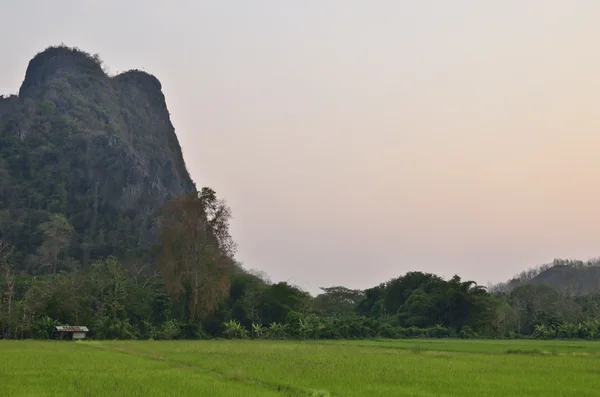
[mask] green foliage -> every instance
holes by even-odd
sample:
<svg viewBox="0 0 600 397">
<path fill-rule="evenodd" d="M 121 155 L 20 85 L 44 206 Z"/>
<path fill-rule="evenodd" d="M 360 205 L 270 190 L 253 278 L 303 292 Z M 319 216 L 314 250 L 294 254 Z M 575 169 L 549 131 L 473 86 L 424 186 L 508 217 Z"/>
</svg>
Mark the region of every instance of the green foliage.
<svg viewBox="0 0 600 397">
<path fill-rule="evenodd" d="M 479 337 L 477 336 L 479 335 L 468 326 L 464 326 L 460 331 L 458 335 L 460 339 L 471 339 Z"/>
<path fill-rule="evenodd" d="M 309 311 L 312 299 L 309 294 L 285 282 L 280 282 L 267 287 L 262 294 L 262 320 L 266 323 L 285 323 L 288 313 L 294 311 L 300 313 L 306 313 Z"/>
<path fill-rule="evenodd" d="M 139 333 L 136 327 L 129 323 L 129 319 L 120 319 L 112 317 L 102 317 L 97 319 L 93 328 L 95 330 L 94 335 L 100 339 L 136 339 Z"/>
<path fill-rule="evenodd" d="M 279 339 L 283 338 L 286 334 L 285 333 L 285 329 L 286 329 L 285 325 L 277 322 L 272 322 L 269 326 L 267 330 L 267 335 L 272 339 Z"/>
<path fill-rule="evenodd" d="M 253 323 L 252 326 L 251 332 L 252 338 L 260 338 L 264 336 L 266 334 L 267 330 L 266 328 L 261 325 L 263 324 L 257 324 Z"/>
<path fill-rule="evenodd" d="M 535 328 L 533 335 L 535 338 L 542 339 L 554 339 L 556 336 L 556 330 L 553 326 L 549 326 L 541 324 L 542 325 L 536 325 Z"/>
<path fill-rule="evenodd" d="M 323 315 L 342 314 L 351 314 L 355 309 L 358 303 L 362 298 L 364 294 L 363 291 L 357 290 L 353 290 L 340 286 L 325 288 L 320 289 L 324 292 L 315 297 L 313 304 L 313 312 Z"/>
<path fill-rule="evenodd" d="M 237 319 L 248 329 L 253 323 L 262 323 L 262 310 L 263 292 L 267 289 L 267 285 L 262 280 L 255 276 L 244 273 L 232 274 L 227 305 L 231 309 L 230 316 Z"/>
<path fill-rule="evenodd" d="M 92 330 L 90 337 L 100 339 L 131 339 L 144 338 L 160 340 L 209 338 L 221 335 L 231 339 L 247 338 L 296 339 L 362 339 L 385 338 L 400 339 L 431 338 L 440 339 L 451 338 L 472 339 L 483 336 L 518 338 L 530 336 L 537 339 L 600 339 L 600 321 L 596 318 L 589 318 L 576 323 L 561 320 L 564 316 L 542 310 L 529 310 L 534 327 L 530 334 L 519 333 L 510 328 L 504 333 L 489 334 L 492 325 L 472 320 L 473 313 L 466 312 L 466 317 L 454 317 L 454 322 L 430 324 L 436 319 L 440 310 L 436 305 L 438 295 L 460 302 L 459 297 L 469 302 L 470 295 L 482 300 L 477 305 L 487 304 L 491 310 L 497 308 L 496 298 L 454 279 L 438 283 L 439 290 L 431 289 L 427 294 L 423 288 L 413 288 L 407 299 L 395 315 L 369 312 L 367 316 L 355 313 L 322 315 L 310 311 L 310 297 L 296 287 L 283 283 L 266 285 L 253 276 L 239 273 L 230 285 L 229 298 L 204 324 L 179 321 L 173 308 L 178 307 L 178 302 L 169 300 L 160 278 L 152 273 L 145 273 L 142 267 L 133 264 L 126 268 L 112 256 L 85 269 L 35 277 L 20 276 L 17 280 L 12 311 L 11 335 L 44 339 L 52 337 L 52 328 L 58 324 L 75 324 L 88 325 Z M 269 322 L 265 328 L 261 322 L 251 321 L 252 316 L 279 320 Z M 7 324 L 6 309 L 0 308 L 0 329 Z M 543 289 L 541 296 L 546 299 L 556 296 Z M 523 296 L 536 297 L 533 289 Z M 242 320 L 236 318 L 236 314 L 242 314 Z M 362 301 L 357 303 L 357 310 L 361 307 Z M 212 324 L 222 318 L 216 327 Z M 252 295 L 252 304 L 247 303 Z M 0 293 L 4 287 L 0 283 Z"/>
<path fill-rule="evenodd" d="M 303 314 L 293 311 L 289 311 L 286 316 L 285 320 L 285 324 L 288 334 L 289 335 L 295 338 L 299 338 L 303 336 L 302 328 L 303 320 Z"/>
<path fill-rule="evenodd" d="M 47 117 L 52 116 L 55 114 L 56 110 L 56 105 L 51 100 L 45 99 L 47 100 L 42 100 L 38 105 L 38 110 L 42 116 L 46 116 Z"/>
<path fill-rule="evenodd" d="M 53 319 L 46 315 L 36 320 L 32 326 L 32 336 L 38 339 L 51 339 L 55 331 L 55 327 L 61 325 L 58 321 Z"/>
<path fill-rule="evenodd" d="M 247 330 L 243 328 L 239 322 L 235 320 L 230 320 L 230 321 L 224 324 L 225 328 L 225 333 L 228 338 L 233 339 L 238 339 L 243 338 L 247 336 Z"/>
<path fill-rule="evenodd" d="M 151 323 L 147 323 L 148 329 L 148 335 L 147 335 L 149 339 L 164 340 L 170 340 L 177 339 L 181 335 L 182 331 L 182 325 L 176 320 L 172 319 L 165 322 L 159 327 L 154 327 Z"/>
</svg>

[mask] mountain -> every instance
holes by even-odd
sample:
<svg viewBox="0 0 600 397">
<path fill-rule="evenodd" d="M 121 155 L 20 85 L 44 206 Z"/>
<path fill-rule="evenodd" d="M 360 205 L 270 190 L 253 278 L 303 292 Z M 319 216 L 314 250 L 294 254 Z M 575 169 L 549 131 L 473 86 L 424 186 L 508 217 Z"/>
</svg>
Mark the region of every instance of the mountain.
<svg viewBox="0 0 600 397">
<path fill-rule="evenodd" d="M 520 286 L 529 285 L 544 285 L 553 287 L 570 296 L 577 296 L 593 294 L 600 294 L 600 258 L 593 258 L 586 261 L 577 260 L 555 259 L 553 262 L 529 269 L 521 273 L 505 283 L 498 284 L 491 287 L 492 292 L 509 292 Z"/>
<path fill-rule="evenodd" d="M 88 265 L 92 260 L 110 255 L 121 256 L 139 253 L 155 242 L 157 238 L 153 217 L 163 202 L 176 195 L 197 190 L 184 164 L 181 148 L 171 122 L 159 79 L 136 69 L 113 76 L 107 75 L 100 59 L 76 48 L 56 46 L 38 53 L 29 63 L 19 94 L 0 98 L 0 235 L 16 245 L 20 266 L 33 271 L 45 265 L 60 269 L 79 264 Z"/>
<path fill-rule="evenodd" d="M 576 267 L 565 265 L 555 265 L 539 274 L 529 281 L 529 284 L 538 285 L 550 285 L 570 295 L 584 295 L 594 293 L 600 293 L 600 267 L 595 267 L 591 266 L 585 267 Z"/>
</svg>

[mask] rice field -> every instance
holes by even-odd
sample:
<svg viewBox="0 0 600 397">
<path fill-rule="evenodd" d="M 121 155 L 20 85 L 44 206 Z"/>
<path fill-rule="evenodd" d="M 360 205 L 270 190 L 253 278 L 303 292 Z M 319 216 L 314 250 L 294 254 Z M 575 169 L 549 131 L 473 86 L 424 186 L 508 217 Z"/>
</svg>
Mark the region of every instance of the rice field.
<svg viewBox="0 0 600 397">
<path fill-rule="evenodd" d="M 600 396 L 600 343 L 588 342 L 534 341 L 389 340 L 373 341 L 221 341 L 94 341 L 74 342 L 0 341 L 0 397 L 31 396 L 333 396 L 341 397 L 364 396 L 574 396 Z"/>
</svg>

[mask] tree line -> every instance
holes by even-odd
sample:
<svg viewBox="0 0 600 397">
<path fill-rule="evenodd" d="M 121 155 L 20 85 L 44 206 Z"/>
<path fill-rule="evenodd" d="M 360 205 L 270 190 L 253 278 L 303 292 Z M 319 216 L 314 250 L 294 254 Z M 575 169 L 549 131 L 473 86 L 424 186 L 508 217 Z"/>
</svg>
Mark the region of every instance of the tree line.
<svg viewBox="0 0 600 397">
<path fill-rule="evenodd" d="M 236 246 L 229 232 L 230 208 L 211 188 L 173 198 L 164 205 L 157 222 L 159 244 L 142 256 L 117 259 L 110 256 L 84 267 L 64 254 L 71 228 L 58 213 L 39 226 L 42 243 L 38 252 L 43 265 L 34 271 L 16 265 L 17 256 L 9 239 L 0 239 L 0 338 L 55 338 L 54 327 L 58 325 L 87 325 L 91 337 L 101 339 L 202 339 L 219 337 L 238 338 L 352 339 L 367 338 L 533 338 L 600 339 L 600 294 L 572 295 L 550 286 L 527 284 L 527 280 L 489 289 L 457 276 L 447 280 L 433 274 L 410 272 L 363 291 L 337 286 L 325 288 L 315 297 L 298 287 L 284 282 L 272 283 L 264 274 L 245 270 L 234 258 Z"/>
</svg>

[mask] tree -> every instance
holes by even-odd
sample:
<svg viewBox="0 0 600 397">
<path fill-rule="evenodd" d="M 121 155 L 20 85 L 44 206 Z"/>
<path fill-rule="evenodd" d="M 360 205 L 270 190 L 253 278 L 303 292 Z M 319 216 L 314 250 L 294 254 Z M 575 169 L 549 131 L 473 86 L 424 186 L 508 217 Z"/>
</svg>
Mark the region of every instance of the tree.
<svg viewBox="0 0 600 397">
<path fill-rule="evenodd" d="M 261 312 L 263 295 L 266 285 L 261 279 L 253 275 L 244 273 L 232 275 L 229 292 L 228 306 L 230 310 L 231 317 L 240 321 L 243 326 L 250 327 L 252 323 L 262 323 Z"/>
<path fill-rule="evenodd" d="M 418 272 L 409 272 L 402 276 L 392 280 L 387 283 L 385 291 L 385 308 L 388 313 L 393 314 L 397 313 L 400 308 L 409 298 L 413 291 L 420 289 L 427 294 L 436 291 L 441 290 L 445 282 L 442 278 L 433 274 Z"/>
<path fill-rule="evenodd" d="M 13 307 L 13 300 L 15 289 L 15 275 L 12 269 L 12 263 L 11 263 L 13 252 L 13 246 L 4 239 L 0 238 L 0 275 L 1 281 L 6 289 L 5 294 L 5 298 L 0 300 L 0 305 L 4 299 L 6 305 L 5 319 L 4 337 L 9 338 L 11 333 L 12 319 L 13 315 L 12 311 Z"/>
<path fill-rule="evenodd" d="M 437 305 L 439 320 L 444 325 L 458 330 L 465 326 L 476 328 L 483 324 L 490 324 L 494 315 L 491 310 L 493 306 L 491 298 L 484 287 L 478 285 L 473 281 L 463 281 L 457 274 L 450 280 L 445 282 L 445 286 L 437 295 L 438 300 Z"/>
<path fill-rule="evenodd" d="M 384 297 L 386 289 L 386 285 L 382 283 L 375 287 L 370 288 L 365 290 L 363 298 L 359 301 L 356 310 L 357 313 L 363 315 L 370 315 L 381 314 L 385 311 L 383 307 L 384 303 Z"/>
<path fill-rule="evenodd" d="M 38 230 L 43 234 L 43 242 L 39 250 L 41 257 L 44 262 L 43 265 L 51 266 L 53 270 L 53 274 L 56 274 L 59 261 L 59 254 L 69 245 L 71 237 L 73 233 L 73 228 L 66 218 L 62 215 L 58 214 L 51 214 L 48 221 L 42 223 L 38 226 Z"/>
<path fill-rule="evenodd" d="M 525 284 L 514 289 L 508 297 L 508 301 L 517 312 L 516 324 L 518 333 L 530 334 L 533 333 L 536 319 L 536 313 L 543 311 L 547 313 L 554 313 L 558 311 L 558 304 L 560 301 L 561 293 L 557 288 L 547 285 L 535 285 Z"/>
<path fill-rule="evenodd" d="M 355 309 L 359 301 L 363 298 L 364 294 L 362 290 L 354 290 L 341 286 L 333 286 L 335 287 L 321 288 L 323 293 L 318 295 L 313 302 L 313 310 L 317 313 L 324 315 L 337 314 L 351 314 Z"/>
<path fill-rule="evenodd" d="M 185 298 L 186 312 L 190 320 L 195 321 L 203 318 L 213 312 L 226 296 L 228 289 L 230 271 L 233 263 L 232 258 L 236 247 L 229 233 L 229 222 L 231 211 L 224 201 L 217 198 L 214 190 L 204 187 L 200 193 L 190 193 L 178 196 L 166 203 L 160 222 L 160 233 L 161 251 L 159 267 L 169 293 L 174 300 Z"/>
<path fill-rule="evenodd" d="M 421 289 L 415 289 L 411 294 L 403 305 L 398 309 L 398 316 L 402 323 L 407 326 L 427 327 L 435 324 L 436 320 L 432 312 L 435 310 L 434 303 L 429 295 Z"/>
<path fill-rule="evenodd" d="M 272 285 L 265 289 L 263 294 L 262 315 L 262 320 L 266 323 L 270 323 L 275 322 L 280 323 L 284 323 L 289 312 L 294 311 L 304 315 L 308 312 L 312 298 L 308 293 L 295 286 L 293 286 L 285 282 L 281 282 Z"/>
<path fill-rule="evenodd" d="M 11 186 L 10 183 L 10 174 L 5 165 L 5 161 L 1 158 L 0 159 L 0 199 L 4 199 L 4 197 L 7 193 Z"/>
</svg>

